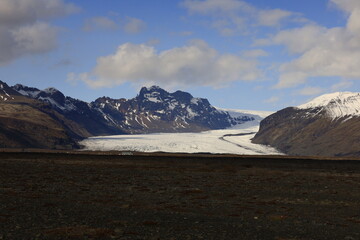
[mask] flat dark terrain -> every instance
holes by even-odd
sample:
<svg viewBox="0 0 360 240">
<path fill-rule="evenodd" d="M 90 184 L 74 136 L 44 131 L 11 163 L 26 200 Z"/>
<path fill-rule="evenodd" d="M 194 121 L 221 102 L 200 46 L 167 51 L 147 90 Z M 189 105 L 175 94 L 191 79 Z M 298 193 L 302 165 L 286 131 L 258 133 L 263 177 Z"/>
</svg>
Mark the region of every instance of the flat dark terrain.
<svg viewBox="0 0 360 240">
<path fill-rule="evenodd" d="M 30 153 L 14 152 L 0 152 L 0 239 L 211 239 L 274 239 L 278 240 L 293 239 L 360 239 L 360 161 L 352 160 L 329 160 L 263 157 L 254 157 L 166 154 L 138 154 L 128 156 L 117 153 L 96 153 L 34 152 Z"/>
</svg>

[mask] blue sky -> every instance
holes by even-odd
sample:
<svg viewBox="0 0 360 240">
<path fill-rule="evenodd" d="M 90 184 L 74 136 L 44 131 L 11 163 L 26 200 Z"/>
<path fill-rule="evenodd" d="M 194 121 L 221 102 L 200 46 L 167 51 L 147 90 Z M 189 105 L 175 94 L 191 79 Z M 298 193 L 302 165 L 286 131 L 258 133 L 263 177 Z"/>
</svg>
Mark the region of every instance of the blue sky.
<svg viewBox="0 0 360 240">
<path fill-rule="evenodd" d="M 113 98 L 133 98 L 142 86 L 157 85 L 169 91 L 181 90 L 188 91 L 197 97 L 205 97 L 215 106 L 227 108 L 263 110 L 278 110 L 285 107 L 299 105 L 321 94 L 338 91 L 360 91 L 360 0 L 306 0 L 300 1 L 278 0 L 151 0 L 0 0 L 0 79 L 11 85 L 18 83 L 39 88 L 56 87 L 66 95 L 90 102 L 101 96 L 109 96 Z"/>
</svg>

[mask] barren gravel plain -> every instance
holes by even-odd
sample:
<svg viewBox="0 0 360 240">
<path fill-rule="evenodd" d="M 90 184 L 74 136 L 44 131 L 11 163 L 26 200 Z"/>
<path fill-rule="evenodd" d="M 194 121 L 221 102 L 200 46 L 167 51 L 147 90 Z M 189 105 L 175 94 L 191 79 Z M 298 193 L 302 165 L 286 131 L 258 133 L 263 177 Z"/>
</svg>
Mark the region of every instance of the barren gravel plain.
<svg viewBox="0 0 360 240">
<path fill-rule="evenodd" d="M 156 153 L 152 154 L 109 152 L 19 152 L 1 151 L 0 156 L 0 239 L 174 239 L 264 239 L 285 240 L 316 239 L 342 239 L 347 240 L 360 239 L 360 162 L 355 159 L 321 159 L 311 158 L 305 159 L 280 156 L 248 156 L 193 154 L 172 154 Z"/>
</svg>

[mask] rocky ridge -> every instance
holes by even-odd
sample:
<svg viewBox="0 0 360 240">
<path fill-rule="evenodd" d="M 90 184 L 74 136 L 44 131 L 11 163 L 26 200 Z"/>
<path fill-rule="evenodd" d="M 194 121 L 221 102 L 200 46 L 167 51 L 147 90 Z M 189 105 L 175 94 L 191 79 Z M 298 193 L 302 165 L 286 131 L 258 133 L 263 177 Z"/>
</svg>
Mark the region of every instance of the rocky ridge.
<svg viewBox="0 0 360 240">
<path fill-rule="evenodd" d="M 113 99 L 105 97 L 97 99 L 91 105 L 103 113 L 105 119 L 129 133 L 170 132 L 194 132 L 212 129 L 223 129 L 244 122 L 254 120 L 252 117 L 244 116 L 241 118 L 233 118 L 226 112 L 218 110 L 211 105 L 207 99 L 201 98 L 195 98 L 190 94 L 185 92 L 179 91 L 172 93 L 166 91 L 157 86 L 143 87 L 135 98 L 129 99 Z"/>
</svg>

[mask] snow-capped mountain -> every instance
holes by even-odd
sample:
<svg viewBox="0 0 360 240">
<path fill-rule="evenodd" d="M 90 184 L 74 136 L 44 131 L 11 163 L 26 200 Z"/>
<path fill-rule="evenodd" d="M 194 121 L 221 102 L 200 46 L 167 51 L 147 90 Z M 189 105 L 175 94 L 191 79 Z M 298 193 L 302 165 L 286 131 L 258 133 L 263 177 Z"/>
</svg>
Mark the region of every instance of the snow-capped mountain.
<svg viewBox="0 0 360 240">
<path fill-rule="evenodd" d="M 346 117 L 356 117 L 360 116 L 360 93 L 344 92 L 337 92 L 335 93 L 327 94 L 320 96 L 305 104 L 298 106 L 299 109 L 317 109 L 319 113 L 324 111 L 329 118 L 336 119 Z"/>
<path fill-rule="evenodd" d="M 111 129 L 113 134 L 115 134 L 113 130 L 118 129 L 119 133 L 179 132 L 195 132 L 212 129 L 223 129 L 244 122 L 254 120 L 254 118 L 245 114 L 240 117 L 231 117 L 227 111 L 220 111 L 210 105 L 207 99 L 201 98 L 194 98 L 191 94 L 180 91 L 170 93 L 157 86 L 148 87 L 143 87 L 135 98 L 129 99 L 114 99 L 107 97 L 99 98 L 92 103 L 88 103 L 69 97 L 65 97 L 61 92 L 54 88 L 48 88 L 44 90 L 23 86 L 18 84 L 13 87 L 17 92 L 25 96 L 42 101 L 50 105 L 56 110 L 72 120 L 80 121 L 82 116 L 86 117 L 83 122 L 83 125 L 89 123 L 89 119 L 94 122 L 106 124 Z M 88 130 L 95 135 L 102 135 L 106 133 L 93 132 L 94 126 Z"/>
<path fill-rule="evenodd" d="M 71 100 L 71 98 L 66 98 L 61 92 L 54 88 L 49 88 L 42 90 L 40 90 L 36 88 L 29 87 L 19 84 L 18 84 L 13 87 L 14 91 L 15 90 L 24 96 L 25 96 L 45 102 L 53 106 L 53 107 L 63 111 L 67 111 L 76 110 L 76 109 Z"/>
<path fill-rule="evenodd" d="M 170 93 L 157 86 L 143 87 L 135 98 L 129 99 L 113 99 L 105 97 L 98 99 L 91 105 L 103 113 L 105 119 L 124 130 L 130 133 L 168 132 L 195 132 L 212 129 L 222 129 L 230 126 L 248 121 L 254 120 L 254 118 L 245 115 L 241 117 L 235 118 L 231 117 L 226 111 L 220 111 L 210 105 L 209 100 L 202 98 L 195 98 L 189 93 L 178 91 Z"/>
<path fill-rule="evenodd" d="M 335 156 L 360 156 L 360 93 L 342 92 L 337 92 L 320 96 L 305 104 L 295 107 L 286 108 L 273 114 L 261 121 L 259 131 L 254 138 L 253 142 L 272 146 L 277 148 L 281 151 L 291 155 L 312 155 Z"/>
<path fill-rule="evenodd" d="M 124 132 L 108 123 L 103 117 L 103 114 L 97 109 L 93 108 L 91 104 L 85 102 L 74 98 L 63 96 L 65 95 L 55 88 L 49 88 L 42 90 L 36 88 L 28 87 L 23 85 L 17 84 L 12 88 L 22 95 L 42 102 L 46 104 L 50 108 L 54 110 L 69 120 L 72 121 L 81 126 L 81 133 L 78 135 L 85 137 L 96 135 L 123 134 Z"/>
</svg>

